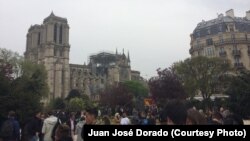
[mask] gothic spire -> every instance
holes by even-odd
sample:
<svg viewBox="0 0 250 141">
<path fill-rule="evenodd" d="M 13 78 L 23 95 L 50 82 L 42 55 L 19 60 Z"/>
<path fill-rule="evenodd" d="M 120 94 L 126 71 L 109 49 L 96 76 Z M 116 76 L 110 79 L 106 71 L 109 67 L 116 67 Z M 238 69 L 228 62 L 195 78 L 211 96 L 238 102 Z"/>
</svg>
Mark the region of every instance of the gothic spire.
<svg viewBox="0 0 250 141">
<path fill-rule="evenodd" d="M 117 47 L 116 49 L 116 56 L 118 54 Z"/>
<path fill-rule="evenodd" d="M 51 16 L 55 16 L 53 12 L 53 10 L 50 15 Z"/>
<path fill-rule="evenodd" d="M 129 50 L 128 52 L 128 56 L 127 54 L 128 62 L 130 62 Z"/>
</svg>

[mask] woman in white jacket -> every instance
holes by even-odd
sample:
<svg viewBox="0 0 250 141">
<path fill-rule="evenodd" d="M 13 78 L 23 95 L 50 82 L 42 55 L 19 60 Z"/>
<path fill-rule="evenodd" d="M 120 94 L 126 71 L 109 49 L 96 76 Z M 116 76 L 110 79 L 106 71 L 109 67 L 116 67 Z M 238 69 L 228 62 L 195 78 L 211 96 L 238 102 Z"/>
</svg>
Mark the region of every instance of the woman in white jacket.
<svg viewBox="0 0 250 141">
<path fill-rule="evenodd" d="M 49 113 L 50 116 L 44 120 L 43 126 L 42 128 L 42 132 L 44 135 L 44 141 L 53 141 L 51 135 L 52 135 L 52 131 L 58 120 L 58 118 L 53 115 Z"/>
</svg>

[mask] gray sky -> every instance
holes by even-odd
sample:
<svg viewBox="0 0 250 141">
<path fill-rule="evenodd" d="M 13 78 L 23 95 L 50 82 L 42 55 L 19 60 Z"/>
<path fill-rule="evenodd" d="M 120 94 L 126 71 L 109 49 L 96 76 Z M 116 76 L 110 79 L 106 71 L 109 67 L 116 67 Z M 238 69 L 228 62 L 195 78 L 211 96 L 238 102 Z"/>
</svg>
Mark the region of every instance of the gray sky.
<svg viewBox="0 0 250 141">
<path fill-rule="evenodd" d="M 102 51 L 110 51 L 115 52 L 116 47 L 120 53 L 124 47 L 126 54 L 129 49 L 132 69 L 140 71 L 143 77 L 150 77 L 156 75 L 156 69 L 169 67 L 173 63 L 189 57 L 190 39 L 190 35 L 196 26 L 202 19 L 209 20 L 217 17 L 217 13 L 223 13 L 232 8 L 236 16 L 241 17 L 245 16 L 245 12 L 250 9 L 250 0 L 0 0 L 0 47 L 10 49 L 19 53 L 24 54 L 26 43 L 26 35 L 30 25 L 41 24 L 46 17 L 53 11 L 56 16 L 67 18 L 70 28 L 70 32 L 69 41 L 71 45 L 70 54 L 70 63 L 82 64 L 88 61 L 88 55 Z"/>
</svg>

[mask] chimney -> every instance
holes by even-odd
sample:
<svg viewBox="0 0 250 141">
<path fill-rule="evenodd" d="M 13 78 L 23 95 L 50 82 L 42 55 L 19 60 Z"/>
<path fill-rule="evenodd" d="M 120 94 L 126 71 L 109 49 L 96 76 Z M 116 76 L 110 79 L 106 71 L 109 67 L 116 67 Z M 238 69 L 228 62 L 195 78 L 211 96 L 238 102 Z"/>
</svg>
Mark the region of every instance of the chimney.
<svg viewBox="0 0 250 141">
<path fill-rule="evenodd" d="M 231 9 L 227 11 L 226 12 L 226 16 L 228 16 L 234 18 L 234 11 L 235 10 Z"/>
<path fill-rule="evenodd" d="M 250 20 L 250 10 L 248 11 L 246 11 L 246 19 L 249 20 Z"/>
</svg>

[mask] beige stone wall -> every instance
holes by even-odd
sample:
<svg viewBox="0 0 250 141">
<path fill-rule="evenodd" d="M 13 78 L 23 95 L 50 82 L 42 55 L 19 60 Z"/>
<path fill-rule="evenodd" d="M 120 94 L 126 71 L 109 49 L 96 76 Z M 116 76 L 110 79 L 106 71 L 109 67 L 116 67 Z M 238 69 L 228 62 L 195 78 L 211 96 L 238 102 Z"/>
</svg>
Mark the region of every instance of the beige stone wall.
<svg viewBox="0 0 250 141">
<path fill-rule="evenodd" d="M 199 38 L 195 40 L 192 37 L 191 44 L 191 48 L 190 53 L 192 57 L 201 55 L 209 57 L 222 57 L 226 58 L 230 61 L 232 66 L 234 67 L 235 60 L 235 56 L 239 56 L 239 62 L 242 63 L 243 63 L 243 65 L 246 69 L 250 70 L 250 63 L 249 50 L 248 46 L 250 46 L 250 33 L 232 32 L 226 32 L 215 35 L 208 36 L 201 38 Z M 213 45 L 208 46 L 206 43 L 206 40 L 210 38 L 212 38 L 213 41 Z M 234 55 L 233 53 L 234 47 L 235 45 L 240 52 L 240 54 L 238 55 Z M 212 49 L 214 53 L 212 55 L 208 55 L 207 53 L 207 49 L 210 48 Z M 226 53 L 226 55 L 220 55 L 221 49 L 222 48 L 224 48 L 224 50 Z M 232 35 L 233 34 L 234 34 L 235 38 L 233 42 Z M 197 44 L 197 40 L 199 40 L 199 45 Z M 247 35 L 247 40 L 246 37 L 246 33 Z M 223 39 L 223 41 L 220 40 Z"/>
</svg>

